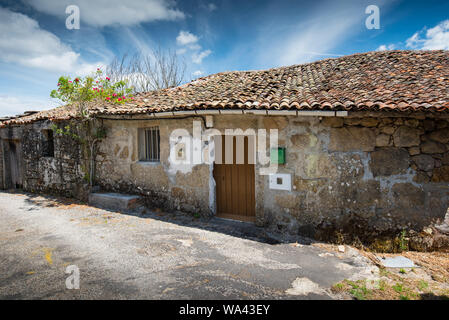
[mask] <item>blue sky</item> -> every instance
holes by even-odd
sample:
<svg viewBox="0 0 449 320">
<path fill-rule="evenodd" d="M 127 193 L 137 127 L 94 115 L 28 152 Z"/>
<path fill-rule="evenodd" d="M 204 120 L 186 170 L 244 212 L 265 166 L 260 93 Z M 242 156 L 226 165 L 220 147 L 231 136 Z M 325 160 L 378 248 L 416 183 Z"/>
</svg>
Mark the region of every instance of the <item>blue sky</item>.
<svg viewBox="0 0 449 320">
<path fill-rule="evenodd" d="M 449 49 L 449 1 L 433 0 L 422 1 L 402 0 L 377 1 L 373 0 L 317 0 L 313 1 L 287 0 L 282 1 L 254 0 L 193 0 L 189 1 L 173 0 L 23 0 L 0 0 L 0 115 L 14 115 L 27 110 L 47 109 L 58 105 L 49 98 L 50 91 L 54 88 L 60 75 L 84 75 L 97 67 L 106 65 L 115 57 L 125 53 L 148 52 L 157 47 L 175 49 L 187 64 L 187 80 L 218 72 L 234 70 L 254 70 L 302 63 L 361 52 L 389 49 Z M 67 5 L 77 5 L 80 10 L 80 30 L 70 30 L 66 28 L 66 9 Z M 369 15 L 364 12 L 369 5 L 376 5 L 380 10 L 380 29 L 367 29 L 365 22 Z"/>
</svg>

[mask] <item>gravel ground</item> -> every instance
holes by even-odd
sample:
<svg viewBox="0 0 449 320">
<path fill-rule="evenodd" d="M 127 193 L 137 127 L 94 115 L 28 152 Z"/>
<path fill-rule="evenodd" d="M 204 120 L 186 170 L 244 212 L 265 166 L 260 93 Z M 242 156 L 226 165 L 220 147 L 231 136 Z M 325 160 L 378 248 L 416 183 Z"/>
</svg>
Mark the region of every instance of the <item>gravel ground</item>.
<svg viewBox="0 0 449 320">
<path fill-rule="evenodd" d="M 304 241 L 285 243 L 280 238 L 250 224 L 213 218 L 208 220 L 197 219 L 179 214 L 149 212 L 142 217 L 118 213 L 74 203 L 69 200 L 18 193 L 0 192 L 0 299 L 328 299 L 337 298 L 330 289 L 332 285 L 344 279 L 359 279 L 369 277 L 377 268 L 355 250 L 349 248 L 343 253 L 336 252 L 332 253 Z M 66 289 L 66 267 L 76 265 L 80 272 L 80 288 L 72 290 Z"/>
</svg>

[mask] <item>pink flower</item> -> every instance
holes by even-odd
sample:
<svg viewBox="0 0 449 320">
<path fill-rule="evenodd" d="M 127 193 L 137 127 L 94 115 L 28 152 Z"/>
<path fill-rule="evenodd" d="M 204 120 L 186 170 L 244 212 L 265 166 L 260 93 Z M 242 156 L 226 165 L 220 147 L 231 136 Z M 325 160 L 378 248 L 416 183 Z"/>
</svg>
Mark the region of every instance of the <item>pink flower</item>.
<svg viewBox="0 0 449 320">
<path fill-rule="evenodd" d="M 110 81 L 110 78 L 108 77 L 106 77 L 106 80 Z"/>
<path fill-rule="evenodd" d="M 72 81 L 69 81 L 69 83 L 72 83 Z"/>
<path fill-rule="evenodd" d="M 110 97 L 106 97 L 106 100 L 110 100 Z"/>
<path fill-rule="evenodd" d="M 126 98 L 126 96 L 123 96 L 122 99 L 125 100 Z"/>
<path fill-rule="evenodd" d="M 62 84 L 60 83 L 56 84 L 59 86 Z"/>
<path fill-rule="evenodd" d="M 118 98 L 118 101 L 121 101 L 121 98 Z"/>
</svg>

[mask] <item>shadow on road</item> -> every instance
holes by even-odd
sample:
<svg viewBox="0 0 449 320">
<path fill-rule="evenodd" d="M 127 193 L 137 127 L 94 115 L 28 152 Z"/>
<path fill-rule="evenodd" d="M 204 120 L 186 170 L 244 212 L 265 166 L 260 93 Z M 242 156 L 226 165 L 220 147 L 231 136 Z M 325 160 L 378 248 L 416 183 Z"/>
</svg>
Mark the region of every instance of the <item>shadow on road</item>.
<svg viewBox="0 0 449 320">
<path fill-rule="evenodd" d="M 274 245 L 284 243 L 297 243 L 305 245 L 311 244 L 312 240 L 304 237 L 281 234 L 259 227 L 252 223 L 225 219 L 214 217 L 204 218 L 206 217 L 194 217 L 191 215 L 180 212 L 162 212 L 158 209 L 154 210 L 147 208 L 142 215 L 136 212 L 115 211 L 104 208 L 97 208 L 105 211 L 135 216 L 144 219 L 152 219 L 175 224 L 181 226 L 201 229 L 259 242 Z M 95 208 L 73 198 L 59 197 L 50 195 L 34 194 L 17 190 L 1 191 L 6 193 L 15 194 L 26 197 L 25 202 L 31 206 L 25 210 L 32 211 L 41 208 L 51 208 L 70 209 L 76 206 L 78 209 Z"/>
</svg>

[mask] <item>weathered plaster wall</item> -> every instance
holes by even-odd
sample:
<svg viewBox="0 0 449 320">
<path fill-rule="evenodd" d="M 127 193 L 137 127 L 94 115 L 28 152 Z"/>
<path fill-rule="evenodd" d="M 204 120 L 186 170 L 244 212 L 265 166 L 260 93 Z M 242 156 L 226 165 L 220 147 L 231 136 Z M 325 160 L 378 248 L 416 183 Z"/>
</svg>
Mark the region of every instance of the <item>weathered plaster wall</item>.
<svg viewBox="0 0 449 320">
<path fill-rule="evenodd" d="M 103 189 L 122 192 L 137 193 L 144 197 L 148 206 L 172 210 L 178 210 L 206 215 L 211 213 L 209 198 L 209 186 L 210 172 L 209 165 L 203 164 L 180 166 L 173 165 L 169 158 L 169 139 L 172 132 L 177 129 L 183 129 L 192 134 L 192 118 L 182 120 L 132 121 L 105 120 L 103 124 L 107 130 L 107 138 L 100 144 L 96 160 L 96 181 Z M 138 138 L 138 129 L 152 126 L 159 126 L 160 132 L 160 162 L 147 162 L 139 161 Z"/>
<path fill-rule="evenodd" d="M 326 238 L 336 230 L 358 234 L 368 237 L 392 232 L 411 227 L 417 228 L 429 224 L 434 220 L 443 218 L 449 204 L 449 124 L 445 119 L 384 118 L 270 117 L 243 115 L 214 116 L 214 129 L 222 131 L 226 129 L 279 129 L 279 146 L 286 146 L 287 164 L 279 166 L 279 172 L 292 174 L 293 191 L 269 190 L 268 176 L 257 174 L 261 166 L 256 164 L 256 223 L 292 233 L 301 233 L 317 237 Z M 97 163 L 98 182 L 106 189 L 139 193 L 147 196 L 148 204 L 167 209 L 177 209 L 193 213 L 214 214 L 214 182 L 212 178 L 212 167 L 206 164 L 198 165 L 174 166 L 169 157 L 169 134 L 176 129 L 185 129 L 192 135 L 192 118 L 180 120 L 125 121 L 109 120 L 104 122 L 108 130 L 108 137 L 101 145 Z M 161 140 L 161 163 L 143 163 L 138 160 L 137 128 L 156 125 L 160 126 Z M 202 144 L 206 152 L 209 146 Z"/>
</svg>

